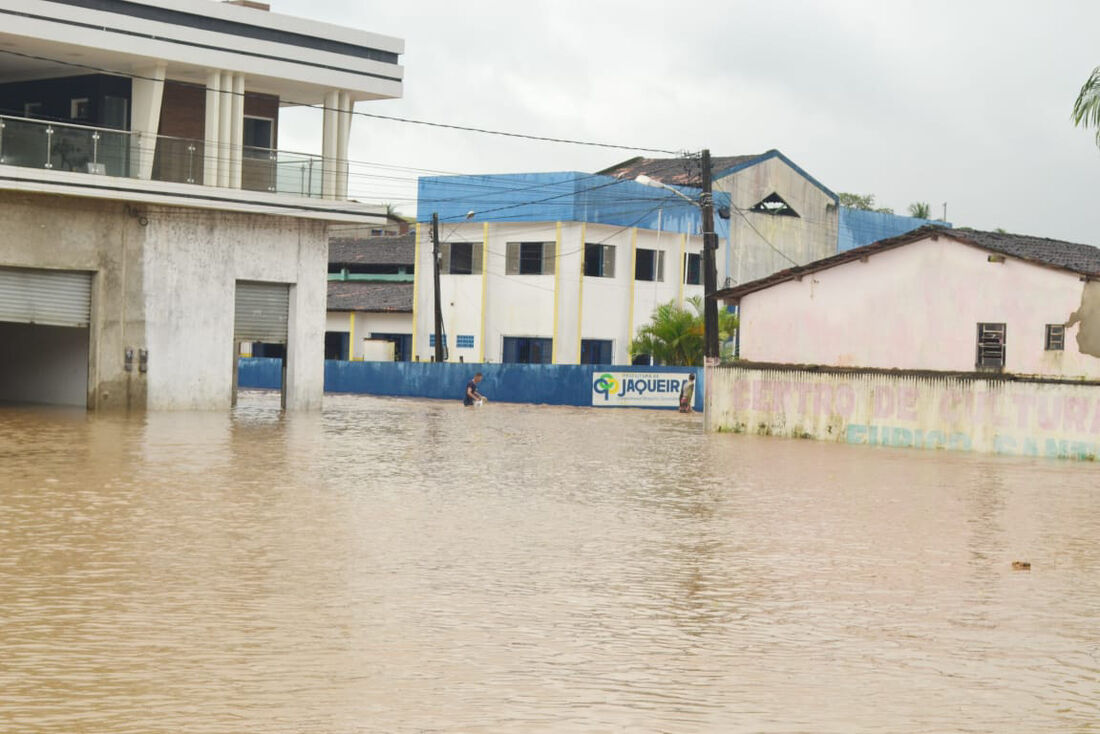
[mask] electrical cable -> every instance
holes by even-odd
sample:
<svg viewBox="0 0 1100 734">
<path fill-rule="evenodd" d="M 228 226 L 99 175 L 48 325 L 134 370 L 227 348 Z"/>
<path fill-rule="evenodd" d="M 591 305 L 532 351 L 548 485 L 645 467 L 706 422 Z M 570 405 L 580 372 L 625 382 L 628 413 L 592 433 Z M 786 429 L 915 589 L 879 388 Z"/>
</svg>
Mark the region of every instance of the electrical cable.
<svg viewBox="0 0 1100 734">
<path fill-rule="evenodd" d="M 460 125 L 364 112 L 354 110 L 346 111 L 327 107 L 323 104 L 304 103 L 280 97 L 280 101 L 284 101 L 291 106 L 329 111 L 369 118 L 469 132 L 538 141 L 611 149 L 660 153 L 676 156 L 681 152 L 654 147 L 636 146 L 544 136 Z M 12 55 L 31 60 L 60 64 L 125 78 L 159 82 L 163 82 L 167 79 L 147 76 L 131 72 L 122 72 L 97 66 L 5 49 L 0 49 L 0 53 Z M 206 91 L 207 87 L 203 84 L 172 79 L 173 83 Z M 224 94 L 246 97 L 248 92 L 237 92 L 230 90 L 220 90 Z"/>
</svg>

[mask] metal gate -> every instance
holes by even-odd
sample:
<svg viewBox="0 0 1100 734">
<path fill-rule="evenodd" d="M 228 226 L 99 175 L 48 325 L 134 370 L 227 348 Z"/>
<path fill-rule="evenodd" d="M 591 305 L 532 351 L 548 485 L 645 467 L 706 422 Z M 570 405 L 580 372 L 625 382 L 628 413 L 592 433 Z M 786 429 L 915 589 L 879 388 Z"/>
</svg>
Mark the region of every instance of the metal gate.
<svg viewBox="0 0 1100 734">
<path fill-rule="evenodd" d="M 287 340 L 287 329 L 289 305 L 289 284 L 238 281 L 236 285 L 234 337 L 237 342 L 248 341 L 285 344 Z"/>
<path fill-rule="evenodd" d="M 0 268 L 0 321 L 70 327 L 88 327 L 90 322 L 92 273 L 76 271 Z"/>
</svg>

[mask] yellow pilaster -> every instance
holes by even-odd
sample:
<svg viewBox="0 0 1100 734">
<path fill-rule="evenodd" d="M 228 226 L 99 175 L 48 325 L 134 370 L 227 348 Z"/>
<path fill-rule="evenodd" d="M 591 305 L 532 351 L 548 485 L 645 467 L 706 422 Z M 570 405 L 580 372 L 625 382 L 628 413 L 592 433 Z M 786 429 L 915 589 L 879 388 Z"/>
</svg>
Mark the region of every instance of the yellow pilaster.
<svg viewBox="0 0 1100 734">
<path fill-rule="evenodd" d="M 355 361 L 355 353 L 354 355 L 355 347 L 355 312 L 349 312 L 349 353 L 348 355 L 349 361 Z"/>
<path fill-rule="evenodd" d="M 418 296 L 421 277 L 422 267 L 420 260 L 420 249 L 421 227 L 420 222 L 415 225 L 414 246 L 414 281 L 413 302 L 412 325 L 412 353 L 411 357 L 415 357 L 418 353 L 418 344 L 417 340 L 418 330 L 418 310 L 419 300 Z"/>
<path fill-rule="evenodd" d="M 484 363 L 485 358 L 487 295 L 489 252 L 489 243 L 490 227 L 488 222 L 483 223 L 483 240 L 481 308 L 481 316 L 479 346 L 479 362 Z"/>
<path fill-rule="evenodd" d="M 682 233 L 680 236 L 680 261 L 678 295 L 678 306 L 682 308 L 684 303 L 684 282 L 686 278 L 686 234 Z"/>
<path fill-rule="evenodd" d="M 584 272 L 584 266 L 586 242 L 586 223 L 582 222 L 581 225 L 580 248 L 581 254 L 581 265 L 579 269 L 579 277 L 577 307 L 577 363 L 580 363 L 581 345 L 583 330 L 583 312 Z"/>
<path fill-rule="evenodd" d="M 559 318 L 561 258 L 562 225 L 560 221 L 556 223 L 555 248 L 555 260 L 553 317 L 552 364 L 559 364 L 559 346 L 560 342 L 559 325 Z"/>
<path fill-rule="evenodd" d="M 629 346 L 633 338 L 633 327 L 635 303 L 635 286 L 637 239 L 637 228 L 633 228 L 631 238 L 631 259 L 629 271 L 629 306 L 627 332 L 626 350 L 629 352 Z"/>
</svg>

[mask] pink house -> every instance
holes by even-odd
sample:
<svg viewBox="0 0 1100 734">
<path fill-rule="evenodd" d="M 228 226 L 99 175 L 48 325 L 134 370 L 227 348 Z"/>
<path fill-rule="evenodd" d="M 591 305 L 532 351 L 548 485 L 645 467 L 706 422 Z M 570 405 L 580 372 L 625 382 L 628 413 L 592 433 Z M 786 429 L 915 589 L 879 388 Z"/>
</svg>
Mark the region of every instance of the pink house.
<svg viewBox="0 0 1100 734">
<path fill-rule="evenodd" d="M 719 298 L 740 308 L 739 356 L 744 360 L 763 363 L 966 373 L 991 372 L 1063 380 L 1100 380 L 1100 249 L 1087 245 L 1019 235 L 933 227 L 926 227 L 718 292 Z"/>
</svg>

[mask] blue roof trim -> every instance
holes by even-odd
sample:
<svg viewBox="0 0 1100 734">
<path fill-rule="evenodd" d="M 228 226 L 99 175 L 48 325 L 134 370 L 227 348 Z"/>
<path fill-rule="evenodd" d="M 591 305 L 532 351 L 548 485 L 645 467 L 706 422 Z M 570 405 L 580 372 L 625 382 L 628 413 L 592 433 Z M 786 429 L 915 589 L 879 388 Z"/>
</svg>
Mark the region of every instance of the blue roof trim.
<svg viewBox="0 0 1100 734">
<path fill-rule="evenodd" d="M 836 203 L 840 203 L 838 195 L 829 189 L 783 154 L 778 149 L 771 149 L 757 158 L 712 174 L 714 179 L 719 179 L 777 157 L 823 192 Z"/>
</svg>

